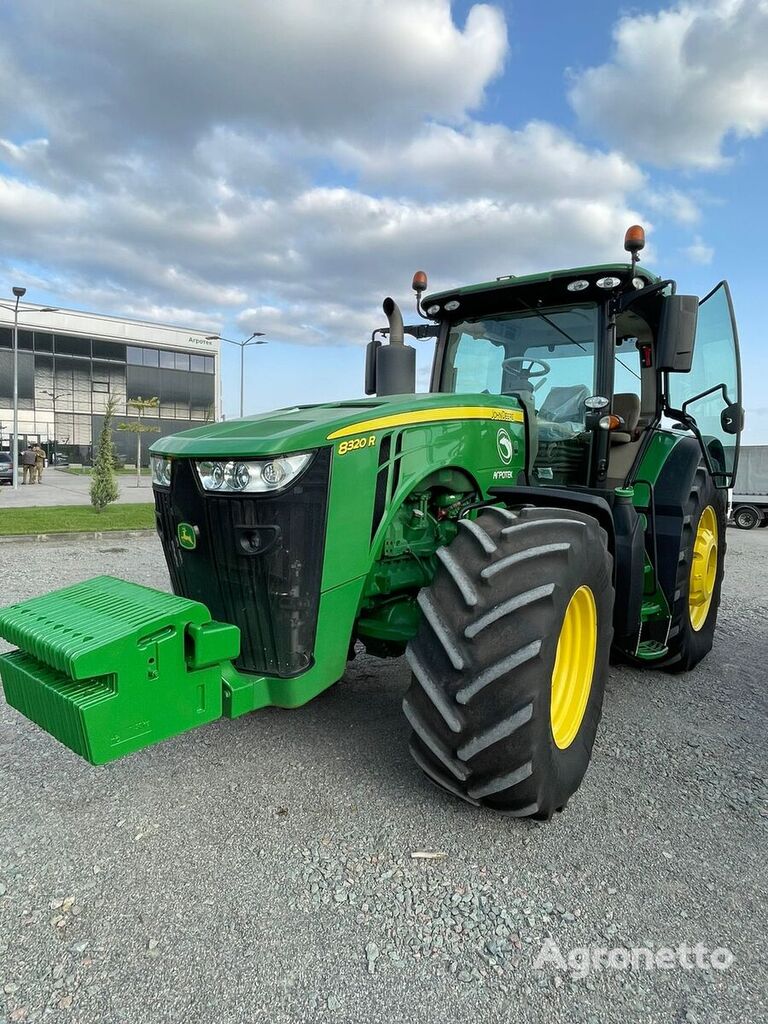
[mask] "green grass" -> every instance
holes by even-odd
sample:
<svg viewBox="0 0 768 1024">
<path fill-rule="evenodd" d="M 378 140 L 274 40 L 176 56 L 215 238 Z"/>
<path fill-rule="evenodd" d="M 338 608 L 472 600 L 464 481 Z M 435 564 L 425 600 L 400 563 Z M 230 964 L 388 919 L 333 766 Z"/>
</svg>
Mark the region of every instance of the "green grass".
<svg viewBox="0 0 768 1024">
<path fill-rule="evenodd" d="M 19 535 L 98 531 L 154 529 L 154 504 L 112 504 L 99 513 L 90 506 L 62 506 L 27 508 L 4 508 L 0 513 L 0 535 Z"/>
</svg>

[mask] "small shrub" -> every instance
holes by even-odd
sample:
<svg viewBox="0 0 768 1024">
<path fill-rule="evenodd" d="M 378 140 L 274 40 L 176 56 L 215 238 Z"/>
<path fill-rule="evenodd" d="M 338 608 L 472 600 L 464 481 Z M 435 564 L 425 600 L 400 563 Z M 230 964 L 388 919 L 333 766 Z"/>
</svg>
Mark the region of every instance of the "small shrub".
<svg viewBox="0 0 768 1024">
<path fill-rule="evenodd" d="M 98 443 L 96 457 L 94 463 L 90 488 L 90 495 L 91 503 L 97 511 L 101 511 L 110 504 L 116 501 L 119 495 L 114 466 L 116 456 L 112 434 L 112 420 L 116 401 L 110 400 L 106 406 L 103 424 Z"/>
</svg>

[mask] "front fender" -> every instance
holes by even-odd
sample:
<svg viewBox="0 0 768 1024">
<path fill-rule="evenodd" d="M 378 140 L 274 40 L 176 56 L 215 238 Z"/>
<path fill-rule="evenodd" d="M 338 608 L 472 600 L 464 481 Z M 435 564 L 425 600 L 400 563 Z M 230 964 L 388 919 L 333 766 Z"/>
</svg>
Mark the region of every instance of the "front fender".
<svg viewBox="0 0 768 1024">
<path fill-rule="evenodd" d="M 327 590 L 368 574 L 373 563 L 379 556 L 386 533 L 403 501 L 429 477 L 442 471 L 461 472 L 468 482 L 468 488 L 485 497 L 493 486 L 505 482 L 517 482 L 524 470 L 525 440 L 522 413 L 514 419 L 496 419 L 490 409 L 488 419 L 456 420 L 413 425 L 349 439 L 357 443 L 354 448 L 335 442 L 333 451 L 327 537 L 322 589 Z"/>
</svg>

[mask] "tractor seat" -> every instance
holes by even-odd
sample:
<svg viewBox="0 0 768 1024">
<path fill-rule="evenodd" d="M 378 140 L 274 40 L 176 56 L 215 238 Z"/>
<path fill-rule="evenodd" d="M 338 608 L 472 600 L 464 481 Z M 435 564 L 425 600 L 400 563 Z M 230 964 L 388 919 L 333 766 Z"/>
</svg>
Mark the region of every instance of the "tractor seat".
<svg viewBox="0 0 768 1024">
<path fill-rule="evenodd" d="M 613 408 L 614 414 L 621 417 L 624 421 L 624 429 L 611 432 L 610 439 L 611 445 L 626 444 L 636 440 L 638 435 L 638 426 L 640 415 L 640 397 L 633 393 L 618 393 L 614 395 Z"/>
<path fill-rule="evenodd" d="M 539 411 L 539 418 L 550 423 L 583 423 L 585 411 L 584 402 L 590 395 L 590 389 L 585 385 L 561 386 L 555 386 L 551 388 Z"/>
</svg>

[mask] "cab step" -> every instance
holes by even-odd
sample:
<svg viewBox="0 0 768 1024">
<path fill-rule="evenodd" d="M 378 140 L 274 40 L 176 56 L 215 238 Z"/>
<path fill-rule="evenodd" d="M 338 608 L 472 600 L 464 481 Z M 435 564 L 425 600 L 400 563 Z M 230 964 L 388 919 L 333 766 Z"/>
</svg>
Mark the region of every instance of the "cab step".
<svg viewBox="0 0 768 1024">
<path fill-rule="evenodd" d="M 636 657 L 645 660 L 657 660 L 663 657 L 668 653 L 668 649 L 666 645 L 658 641 L 649 640 L 639 642 L 635 653 Z"/>
</svg>

